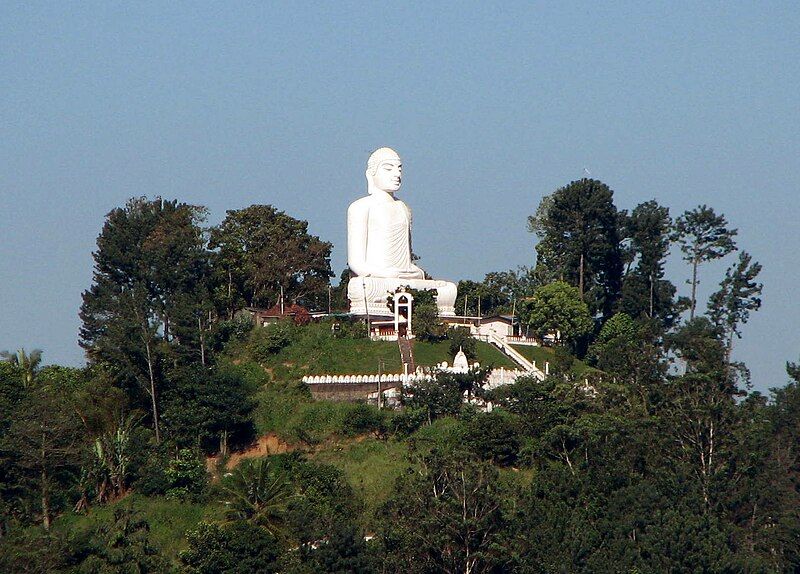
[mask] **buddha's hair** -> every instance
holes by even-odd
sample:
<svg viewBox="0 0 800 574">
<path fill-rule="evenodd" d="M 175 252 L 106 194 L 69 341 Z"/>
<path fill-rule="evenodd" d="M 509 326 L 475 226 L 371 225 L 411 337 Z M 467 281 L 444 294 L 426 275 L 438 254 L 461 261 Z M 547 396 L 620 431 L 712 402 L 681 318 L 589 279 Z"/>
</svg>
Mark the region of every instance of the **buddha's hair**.
<svg viewBox="0 0 800 574">
<path fill-rule="evenodd" d="M 391 159 L 400 159 L 399 153 L 392 149 L 385 146 L 374 151 L 370 156 L 367 163 L 367 170 L 370 175 L 375 175 L 378 167 L 382 162 Z M 392 154 L 395 157 L 391 157 Z"/>
</svg>

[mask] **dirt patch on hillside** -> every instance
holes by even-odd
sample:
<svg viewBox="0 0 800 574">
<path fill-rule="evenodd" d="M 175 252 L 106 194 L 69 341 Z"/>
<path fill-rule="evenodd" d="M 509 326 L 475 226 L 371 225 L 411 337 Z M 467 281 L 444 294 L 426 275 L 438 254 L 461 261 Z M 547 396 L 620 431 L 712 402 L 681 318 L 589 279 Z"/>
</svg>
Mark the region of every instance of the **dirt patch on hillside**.
<svg viewBox="0 0 800 574">
<path fill-rule="evenodd" d="M 252 458 L 258 458 L 271 455 L 281 454 L 295 450 L 294 446 L 282 440 L 274 433 L 269 433 L 258 438 L 258 440 L 245 450 L 232 453 L 229 457 L 225 465 L 226 470 L 232 469 L 239 464 L 242 460 Z M 216 477 L 216 472 L 219 456 L 206 458 L 206 466 L 208 471 Z"/>
</svg>

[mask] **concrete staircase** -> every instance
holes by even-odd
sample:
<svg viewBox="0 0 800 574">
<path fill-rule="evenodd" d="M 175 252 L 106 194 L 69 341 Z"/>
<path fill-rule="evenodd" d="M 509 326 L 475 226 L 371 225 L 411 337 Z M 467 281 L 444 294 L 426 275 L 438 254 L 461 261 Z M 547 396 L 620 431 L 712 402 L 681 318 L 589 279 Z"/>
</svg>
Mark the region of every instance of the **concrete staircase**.
<svg viewBox="0 0 800 574">
<path fill-rule="evenodd" d="M 405 373 L 411 374 L 415 373 L 416 369 L 413 354 L 413 342 L 405 336 L 398 336 L 398 344 Z"/>
<path fill-rule="evenodd" d="M 526 371 L 528 371 L 541 380 L 545 379 L 545 372 L 536 367 L 535 363 L 530 361 L 505 341 L 494 334 L 490 334 L 488 337 L 488 342 L 496 346 L 507 356 L 515 362 Z"/>
</svg>

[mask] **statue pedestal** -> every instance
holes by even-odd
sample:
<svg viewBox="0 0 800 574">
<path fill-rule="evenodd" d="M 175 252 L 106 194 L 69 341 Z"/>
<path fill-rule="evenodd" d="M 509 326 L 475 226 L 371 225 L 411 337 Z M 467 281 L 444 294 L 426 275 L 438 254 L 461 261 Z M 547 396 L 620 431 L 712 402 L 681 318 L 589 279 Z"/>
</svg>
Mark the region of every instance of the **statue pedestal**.
<svg viewBox="0 0 800 574">
<path fill-rule="evenodd" d="M 455 316 L 454 306 L 457 293 L 457 286 L 451 282 L 436 280 L 360 277 L 352 277 L 348 283 L 348 297 L 350 304 L 350 313 L 358 315 L 383 316 L 393 316 L 395 312 L 387 306 L 388 295 L 396 292 L 398 288 L 403 287 L 419 290 L 435 290 L 439 316 L 446 317 Z"/>
</svg>

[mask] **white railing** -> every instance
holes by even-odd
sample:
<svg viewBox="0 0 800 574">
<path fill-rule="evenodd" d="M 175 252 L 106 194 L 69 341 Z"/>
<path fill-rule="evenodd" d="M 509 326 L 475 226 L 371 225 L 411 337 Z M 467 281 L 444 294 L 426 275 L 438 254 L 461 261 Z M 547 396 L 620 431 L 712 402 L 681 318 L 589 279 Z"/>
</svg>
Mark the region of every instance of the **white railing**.
<svg viewBox="0 0 800 574">
<path fill-rule="evenodd" d="M 512 347 L 504 340 L 494 334 L 487 335 L 487 340 L 502 350 L 504 353 L 521 366 L 528 372 L 532 374 L 542 381 L 549 372 L 549 363 L 545 363 L 545 371 L 538 369 L 534 360 L 533 363 Z"/>
<path fill-rule="evenodd" d="M 529 346 L 541 346 L 540 342 L 535 338 L 520 336 L 506 336 L 505 339 L 507 343 L 513 344 Z"/>
<path fill-rule="evenodd" d="M 428 373 L 419 373 L 407 375 L 396 373 L 377 375 L 373 374 L 361 375 L 320 375 L 304 376 L 302 379 L 304 383 L 311 385 L 334 384 L 375 384 L 382 383 L 407 384 L 418 381 L 435 381 L 436 371 Z M 501 367 L 491 371 L 483 386 L 487 389 L 492 389 L 500 386 L 514 383 L 518 377 L 532 375 L 537 376 L 537 371 L 528 371 L 521 369 L 508 369 Z"/>
<path fill-rule="evenodd" d="M 394 342 L 399 339 L 396 333 L 394 334 L 373 334 L 370 336 L 371 340 L 376 341 L 380 340 L 381 341 L 385 341 Z"/>
<path fill-rule="evenodd" d="M 339 375 L 317 375 L 305 376 L 301 379 L 304 383 L 312 385 L 317 384 L 356 384 L 399 383 L 408 383 L 418 380 L 433 380 L 434 376 L 430 374 L 412 374 L 392 373 L 390 374 L 361 374 Z"/>
<path fill-rule="evenodd" d="M 494 334 L 490 334 L 488 337 L 488 342 L 492 343 L 526 370 L 530 371 L 535 369 L 535 365 L 532 363 L 520 353 L 514 349 L 498 336 Z"/>
</svg>

